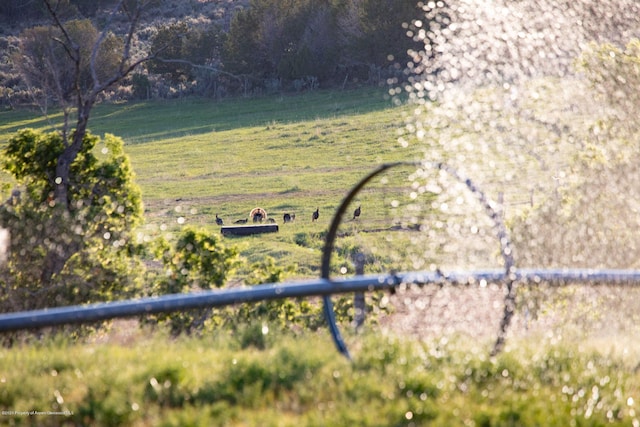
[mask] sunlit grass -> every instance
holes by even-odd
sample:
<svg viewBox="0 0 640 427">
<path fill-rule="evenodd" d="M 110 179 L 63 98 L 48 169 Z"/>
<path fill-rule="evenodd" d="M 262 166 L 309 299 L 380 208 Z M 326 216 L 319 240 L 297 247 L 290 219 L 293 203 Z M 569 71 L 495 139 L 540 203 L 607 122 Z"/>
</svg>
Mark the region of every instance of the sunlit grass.
<svg viewBox="0 0 640 427">
<path fill-rule="evenodd" d="M 111 425 L 279 426 L 352 425 L 370 426 L 409 425 L 449 426 L 456 425 L 631 425 L 635 423 L 640 380 L 630 353 L 637 355 L 637 348 L 617 353 L 584 347 L 575 343 L 557 344 L 520 341 L 495 358 L 488 357 L 488 345 L 455 339 L 419 343 L 368 333 L 357 338 L 353 362 L 349 362 L 337 353 L 325 333 L 306 332 L 296 335 L 276 333 L 267 340 L 267 348 L 242 347 L 240 340 L 221 332 L 209 337 L 171 340 L 162 335 L 139 336 L 134 346 L 121 342 L 73 344 L 62 340 L 47 341 L 10 350 L 0 350 L 0 400 L 3 410 L 18 411 L 61 412 L 68 411 L 68 415 L 45 416 L 3 415 L 3 422 L 36 422 L 40 425 L 58 425 L 65 422 L 106 426 Z"/>
<path fill-rule="evenodd" d="M 44 116 L 38 111 L 27 110 L 11 111 L 0 111 L 0 145 L 11 135 L 21 129 L 27 127 L 46 130 L 54 127 L 54 126 L 62 121 L 62 113 L 55 113 Z"/>
<path fill-rule="evenodd" d="M 270 254 L 285 263 L 299 264 L 299 273 L 304 276 L 316 270 L 319 259 L 317 251 L 291 243 L 297 233 L 305 233 L 316 236 L 327 228 L 334 211 L 349 189 L 380 163 L 415 158 L 420 153 L 400 148 L 397 142 L 397 130 L 402 122 L 401 110 L 385 98 L 383 89 L 363 89 L 354 91 L 321 91 L 296 95 L 216 101 L 205 99 L 191 99 L 96 106 L 90 121 L 90 130 L 96 134 L 112 133 L 124 139 L 126 152 L 130 156 L 137 181 L 142 189 L 146 220 L 142 232 L 159 234 L 160 228 L 173 232 L 179 227 L 178 220 L 219 232 L 214 220 L 217 213 L 228 224 L 247 217 L 252 208 L 260 206 L 281 224 L 281 232 L 254 239 L 243 239 L 237 243 L 252 241 L 250 245 L 243 244 L 243 255 L 252 261 Z M 18 129 L 25 126 L 49 130 L 48 124 L 35 113 L 10 111 L 0 114 L 0 144 Z M 384 217 L 387 207 L 375 203 L 364 208 L 368 218 Z M 285 212 L 297 214 L 295 223 L 282 225 L 282 217 Z M 321 216 L 317 223 L 311 223 L 311 212 L 320 207 Z M 360 199 L 366 203 L 367 195 Z"/>
</svg>

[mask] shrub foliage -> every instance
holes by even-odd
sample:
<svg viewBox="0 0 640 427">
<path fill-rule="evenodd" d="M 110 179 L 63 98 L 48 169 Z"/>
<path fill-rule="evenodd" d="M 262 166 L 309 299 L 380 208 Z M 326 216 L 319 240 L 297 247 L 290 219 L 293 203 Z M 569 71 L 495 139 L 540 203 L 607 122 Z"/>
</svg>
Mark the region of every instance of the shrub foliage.
<svg viewBox="0 0 640 427">
<path fill-rule="evenodd" d="M 53 195 L 56 178 L 56 160 L 64 148 L 60 133 L 44 133 L 29 129 L 23 129 L 10 139 L 2 151 L 1 168 L 13 176 L 19 185 L 8 200 L 0 208 L 0 226 L 10 231 L 10 247 L 7 263 L 0 268 L 1 293 L 0 302 L 3 311 L 10 311 L 109 300 L 131 294 L 135 290 L 134 260 L 128 256 L 136 250 L 131 234 L 132 229 L 142 218 L 141 192 L 133 180 L 133 174 L 128 158 L 124 153 L 122 140 L 112 135 L 106 135 L 103 140 L 89 133 L 85 135 L 81 151 L 71 166 L 68 200 L 69 209 L 59 207 Z M 95 150 L 101 147 L 100 155 Z"/>
</svg>

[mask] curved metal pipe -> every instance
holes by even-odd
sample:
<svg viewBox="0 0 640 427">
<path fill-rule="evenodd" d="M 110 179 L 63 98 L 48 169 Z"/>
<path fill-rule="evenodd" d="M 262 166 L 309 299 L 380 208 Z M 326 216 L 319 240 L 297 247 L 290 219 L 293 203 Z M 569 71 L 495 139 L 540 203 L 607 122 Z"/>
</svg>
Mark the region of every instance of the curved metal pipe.
<svg viewBox="0 0 640 427">
<path fill-rule="evenodd" d="M 339 206 L 333 217 L 325 242 L 322 253 L 321 278 L 329 281 L 330 271 L 331 257 L 334 247 L 334 243 L 342 217 L 350 203 L 359 191 L 372 179 L 381 173 L 395 166 L 413 164 L 404 162 L 383 164 L 363 178 L 360 182 L 349 191 Z M 352 359 L 338 327 L 330 294 L 323 297 L 323 313 L 335 344 L 339 352 L 349 359 Z"/>
<path fill-rule="evenodd" d="M 505 311 L 501 324 L 498 338 L 494 346 L 493 354 L 499 352 L 502 347 L 504 340 L 515 306 L 515 289 L 513 285 L 515 268 L 513 256 L 510 243 L 505 226 L 498 211 L 494 208 L 495 204 L 468 178 L 461 177 L 455 169 L 443 163 L 437 163 L 400 161 L 402 162 L 386 163 L 381 165 L 366 176 L 353 187 L 344 198 L 333 216 L 322 253 L 321 275 L 322 279 L 330 280 L 330 272 L 331 258 L 334 248 L 334 244 L 338 229 L 344 214 L 349 205 L 362 188 L 375 177 L 388 169 L 398 166 L 409 166 L 428 167 L 444 171 L 466 185 L 469 190 L 477 196 L 498 230 L 498 234 L 507 282 L 507 294 L 505 298 Z M 349 352 L 338 327 L 330 294 L 323 295 L 323 312 L 336 347 L 341 354 L 351 359 Z"/>
</svg>

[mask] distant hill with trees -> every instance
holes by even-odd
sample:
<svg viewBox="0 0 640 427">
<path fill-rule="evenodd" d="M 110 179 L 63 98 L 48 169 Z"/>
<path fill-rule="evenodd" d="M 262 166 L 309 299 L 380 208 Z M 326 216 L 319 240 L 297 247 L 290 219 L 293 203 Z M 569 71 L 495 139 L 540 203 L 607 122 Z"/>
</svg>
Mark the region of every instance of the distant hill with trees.
<svg viewBox="0 0 640 427">
<path fill-rule="evenodd" d="M 104 99 L 120 100 L 182 97 L 194 95 L 218 98 L 242 95 L 249 96 L 285 91 L 297 91 L 368 84 L 373 85 L 401 79 L 409 58 L 407 51 L 425 46 L 410 37 L 414 20 L 425 17 L 416 0 L 188 0 L 184 1 L 153 1 L 149 3 L 132 45 L 136 56 L 145 56 L 153 52 L 154 59 L 146 62 L 119 85 L 105 93 Z M 46 38 L 45 29 L 52 23 L 42 0 L 4 0 L 0 5 L 0 104 L 12 108 L 32 103 L 33 89 L 18 66 L 21 58 L 37 53 L 38 45 L 33 43 L 34 34 L 39 33 Z M 55 3 L 65 20 L 88 21 L 99 31 L 118 0 L 61 0 Z"/>
</svg>

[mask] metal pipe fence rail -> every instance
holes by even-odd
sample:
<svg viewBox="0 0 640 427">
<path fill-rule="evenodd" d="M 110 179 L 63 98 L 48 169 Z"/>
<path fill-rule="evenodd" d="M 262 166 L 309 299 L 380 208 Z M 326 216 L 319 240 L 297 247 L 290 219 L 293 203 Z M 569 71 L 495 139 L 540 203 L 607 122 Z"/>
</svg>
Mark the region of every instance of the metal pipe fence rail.
<svg viewBox="0 0 640 427">
<path fill-rule="evenodd" d="M 413 285 L 426 286 L 430 285 L 479 286 L 484 283 L 499 283 L 507 281 L 524 284 L 538 284 L 543 283 L 560 286 L 572 283 L 591 285 L 640 285 L 640 270 L 547 269 L 522 269 L 511 272 L 508 278 L 503 269 L 497 270 L 457 271 L 447 273 L 428 271 L 417 271 L 378 275 L 366 275 L 335 279 L 316 279 L 304 281 L 265 284 L 248 287 L 203 291 L 185 294 L 174 294 L 121 301 L 62 307 L 12 313 L 0 314 L 0 332 L 6 332 L 69 324 L 87 323 L 125 317 L 209 307 L 213 308 L 243 303 L 289 298 L 319 296 L 327 296 L 337 294 L 392 290 L 402 285 Z"/>
<path fill-rule="evenodd" d="M 516 288 L 521 285 L 547 284 L 560 286 L 572 283 L 592 285 L 640 285 L 640 270 L 574 269 L 517 269 L 513 258 L 510 241 L 502 217 L 499 204 L 494 203 L 470 179 L 462 177 L 457 171 L 443 163 L 407 162 L 395 162 L 381 165 L 366 176 L 349 191 L 337 209 L 331 222 L 322 252 L 321 277 L 313 280 L 283 283 L 272 283 L 248 287 L 212 290 L 186 294 L 175 294 L 121 301 L 0 314 L 0 333 L 68 324 L 87 323 L 125 317 L 201 308 L 212 308 L 244 303 L 279 299 L 317 296 L 322 297 L 324 317 L 338 351 L 350 359 L 349 353 L 338 328 L 331 300 L 331 295 L 338 294 L 393 290 L 402 285 L 441 286 L 445 284 L 460 286 L 480 286 L 484 283 L 500 283 L 505 289 L 504 311 L 493 353 L 501 350 L 511 318 L 515 310 Z M 443 272 L 437 271 L 417 271 L 372 275 L 362 275 L 346 278 L 330 278 L 332 255 L 339 225 L 347 208 L 361 189 L 375 177 L 392 167 L 412 166 L 421 169 L 432 169 L 446 173 L 465 185 L 475 196 L 493 222 L 504 265 L 502 269 L 488 270 Z"/>
</svg>

